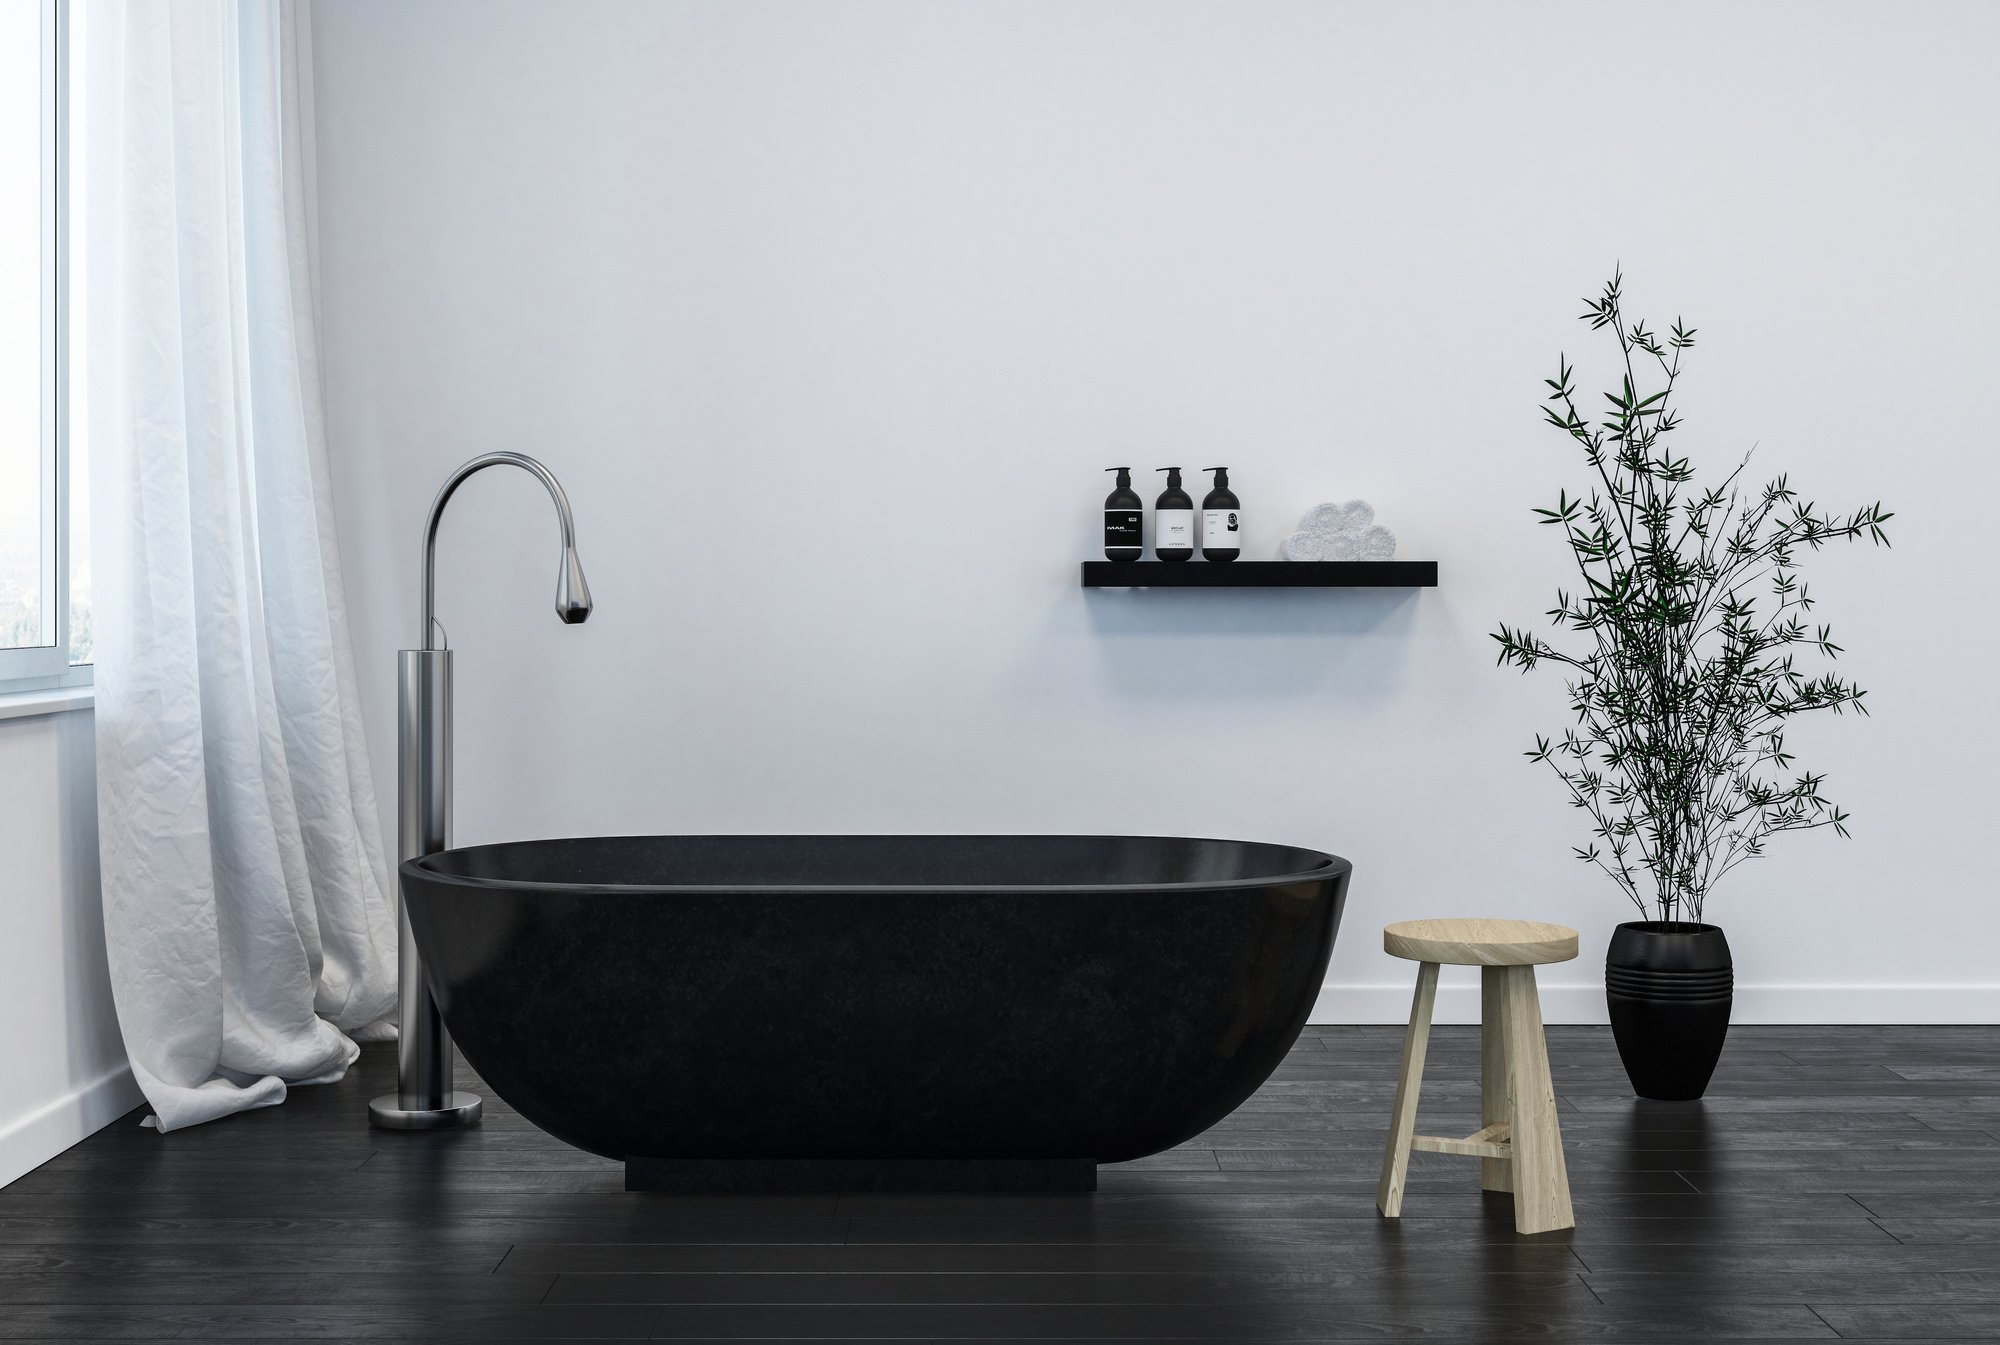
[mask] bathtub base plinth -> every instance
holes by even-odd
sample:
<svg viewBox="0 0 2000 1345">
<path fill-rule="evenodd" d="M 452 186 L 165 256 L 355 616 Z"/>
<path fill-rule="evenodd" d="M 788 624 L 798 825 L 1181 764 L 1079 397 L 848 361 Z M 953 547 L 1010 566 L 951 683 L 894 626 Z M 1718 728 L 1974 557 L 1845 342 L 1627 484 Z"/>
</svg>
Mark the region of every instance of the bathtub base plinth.
<svg viewBox="0 0 2000 1345">
<path fill-rule="evenodd" d="M 625 1190 L 675 1192 L 921 1191 L 1090 1192 L 1097 1188 L 1096 1163 L 1087 1159 L 1016 1160 L 993 1159 L 675 1159 L 629 1156 L 626 1160 Z"/>
</svg>

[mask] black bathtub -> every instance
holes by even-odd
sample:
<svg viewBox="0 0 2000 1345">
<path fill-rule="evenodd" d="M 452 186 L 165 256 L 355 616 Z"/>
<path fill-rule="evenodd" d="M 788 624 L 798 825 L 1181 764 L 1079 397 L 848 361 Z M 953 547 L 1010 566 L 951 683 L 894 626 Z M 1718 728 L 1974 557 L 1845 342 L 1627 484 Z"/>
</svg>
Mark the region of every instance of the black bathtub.
<svg viewBox="0 0 2000 1345">
<path fill-rule="evenodd" d="M 1315 850 L 1228 841 L 1157 837 L 588 837 L 450 849 L 406 863 L 401 873 L 411 923 L 449 1030 L 486 1085 L 529 1120 L 572 1145 L 626 1162 L 628 1189 L 1094 1189 L 1096 1164 L 1134 1159 L 1181 1143 L 1225 1117 L 1269 1076 L 1306 1023 L 1332 950 L 1351 866 Z"/>
</svg>

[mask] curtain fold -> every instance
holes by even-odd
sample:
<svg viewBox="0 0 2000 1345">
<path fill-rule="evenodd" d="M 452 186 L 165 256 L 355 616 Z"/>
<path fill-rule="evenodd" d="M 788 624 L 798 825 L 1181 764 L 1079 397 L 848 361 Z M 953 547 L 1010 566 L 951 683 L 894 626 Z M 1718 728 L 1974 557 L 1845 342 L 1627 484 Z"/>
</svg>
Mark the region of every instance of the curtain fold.
<svg viewBox="0 0 2000 1345">
<path fill-rule="evenodd" d="M 310 24 L 301 4 L 276 0 L 128 0 L 92 8 L 84 54 L 89 101 L 82 170 L 96 642 L 96 712 L 101 862 L 108 950 L 121 1026 L 136 1075 L 163 1131 L 282 1101 L 287 1084 L 338 1079 L 356 1056 L 355 1037 L 386 1035 L 395 1000 L 395 914 L 362 732 L 331 508 L 311 248 Z"/>
</svg>

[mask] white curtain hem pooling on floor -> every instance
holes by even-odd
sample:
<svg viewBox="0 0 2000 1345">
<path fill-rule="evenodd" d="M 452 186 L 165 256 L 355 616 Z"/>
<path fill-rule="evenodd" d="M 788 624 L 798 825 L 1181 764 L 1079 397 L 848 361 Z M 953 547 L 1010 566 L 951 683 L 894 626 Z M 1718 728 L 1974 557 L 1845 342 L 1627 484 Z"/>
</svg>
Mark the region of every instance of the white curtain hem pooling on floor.
<svg viewBox="0 0 2000 1345">
<path fill-rule="evenodd" d="M 77 183 L 85 226 L 88 450 L 91 454 L 100 851 L 108 950 L 119 1017 L 135 1074 L 165 1131 L 283 1100 L 287 1084 L 338 1079 L 357 1056 L 356 1037 L 387 1035 L 395 997 L 395 917 L 364 745 L 334 535 L 318 357 L 311 227 L 310 23 L 297 0 L 129 0 L 92 9 L 81 48 L 90 98 Z"/>
</svg>

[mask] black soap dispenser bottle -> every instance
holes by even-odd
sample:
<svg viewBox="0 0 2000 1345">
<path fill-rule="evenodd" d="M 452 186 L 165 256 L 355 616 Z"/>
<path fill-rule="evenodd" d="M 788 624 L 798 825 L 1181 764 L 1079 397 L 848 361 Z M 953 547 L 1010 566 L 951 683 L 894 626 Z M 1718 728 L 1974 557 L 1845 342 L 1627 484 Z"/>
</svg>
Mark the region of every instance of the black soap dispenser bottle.
<svg viewBox="0 0 2000 1345">
<path fill-rule="evenodd" d="M 1104 545 L 1106 558 L 1115 561 L 1136 561 L 1141 558 L 1143 547 L 1143 501 L 1131 487 L 1129 466 L 1107 469 L 1117 473 L 1116 488 L 1105 498 Z"/>
<path fill-rule="evenodd" d="M 1179 467 L 1155 469 L 1168 473 L 1167 487 L 1157 498 L 1155 508 L 1155 557 L 1161 561 L 1186 561 L 1192 557 L 1194 541 L 1194 515 L 1192 498 L 1182 489 Z"/>
<path fill-rule="evenodd" d="M 1240 555 L 1241 523 L 1239 500 L 1228 487 L 1227 467 L 1203 469 L 1214 473 L 1214 488 L 1204 498 L 1202 505 L 1202 554 L 1206 561 L 1232 561 Z"/>
</svg>

